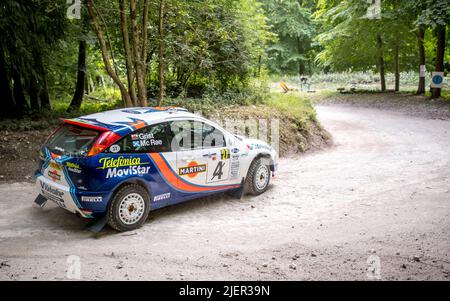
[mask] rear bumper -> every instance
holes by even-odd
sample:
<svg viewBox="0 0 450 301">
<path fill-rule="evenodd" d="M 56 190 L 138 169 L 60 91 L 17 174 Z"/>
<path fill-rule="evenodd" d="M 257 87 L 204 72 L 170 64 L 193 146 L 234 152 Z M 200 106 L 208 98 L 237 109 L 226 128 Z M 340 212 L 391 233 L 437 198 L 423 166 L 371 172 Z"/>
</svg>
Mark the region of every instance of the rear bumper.
<svg viewBox="0 0 450 301">
<path fill-rule="evenodd" d="M 75 214 L 78 214 L 85 218 L 93 218 L 104 214 L 106 210 L 107 202 L 109 195 L 107 192 L 102 194 L 84 191 L 78 191 L 74 188 L 59 184 L 45 177 L 41 173 L 36 173 L 36 186 L 39 193 L 42 197 L 55 203 L 59 206 Z"/>
</svg>

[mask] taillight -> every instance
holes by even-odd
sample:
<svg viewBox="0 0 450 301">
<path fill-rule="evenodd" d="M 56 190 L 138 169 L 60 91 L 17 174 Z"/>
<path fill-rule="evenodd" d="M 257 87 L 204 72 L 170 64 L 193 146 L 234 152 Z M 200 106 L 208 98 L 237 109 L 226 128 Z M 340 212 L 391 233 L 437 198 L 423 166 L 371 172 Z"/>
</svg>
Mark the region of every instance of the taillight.
<svg viewBox="0 0 450 301">
<path fill-rule="evenodd" d="M 99 154 L 114 143 L 122 137 L 113 132 L 109 131 L 105 132 L 103 132 L 93 145 L 88 154 L 88 156 L 93 156 Z"/>
</svg>

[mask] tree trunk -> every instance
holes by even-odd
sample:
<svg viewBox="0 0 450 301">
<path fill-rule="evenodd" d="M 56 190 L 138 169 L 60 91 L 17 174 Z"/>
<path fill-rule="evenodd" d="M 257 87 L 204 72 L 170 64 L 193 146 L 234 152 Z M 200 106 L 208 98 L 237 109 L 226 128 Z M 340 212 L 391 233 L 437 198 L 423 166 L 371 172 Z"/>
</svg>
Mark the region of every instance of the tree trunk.
<svg viewBox="0 0 450 301">
<path fill-rule="evenodd" d="M 299 56 L 304 54 L 304 47 L 302 42 L 301 41 L 300 37 L 297 37 L 297 48 Z M 305 66 L 303 60 L 300 60 L 298 64 L 299 64 L 298 67 L 299 76 L 303 76 L 305 73 Z"/>
<path fill-rule="evenodd" d="M 35 66 L 36 66 L 36 70 L 38 73 L 37 85 L 38 97 L 40 101 L 40 108 L 50 110 L 51 108 L 47 81 L 45 68 L 43 62 L 41 50 L 35 47 L 33 51 Z"/>
<path fill-rule="evenodd" d="M 13 89 L 13 93 L 16 106 L 16 116 L 20 118 L 24 114 L 27 107 L 21 79 L 20 75 L 17 71 L 17 70 L 13 69 L 12 72 L 12 77 L 14 82 Z"/>
<path fill-rule="evenodd" d="M 381 91 L 381 92 L 385 92 L 386 90 L 385 70 L 384 54 L 383 49 L 383 43 L 382 38 L 380 34 L 378 34 L 377 37 L 377 45 L 379 54 L 378 61 L 378 66 L 380 75 Z"/>
<path fill-rule="evenodd" d="M 2 45 L 0 43 L 0 98 L 3 102 L 3 110 L 0 110 L 0 116 L 5 117 L 15 117 L 14 106 L 14 101 L 10 85 L 11 80 L 9 75 L 7 69 L 4 50 Z"/>
<path fill-rule="evenodd" d="M 147 70 L 148 40 L 148 20 L 149 8 L 149 4 L 148 0 L 144 0 L 144 4 L 142 22 L 142 51 L 141 55 L 143 64 L 143 67 L 144 77 L 146 73 L 147 75 Z"/>
<path fill-rule="evenodd" d="M 147 106 L 147 99 L 145 81 L 143 70 L 143 64 L 141 56 L 141 50 L 139 47 L 139 34 L 137 24 L 137 19 L 136 0 L 130 0 L 130 11 L 131 27 L 133 39 L 133 46 L 135 65 L 136 78 L 137 82 L 138 93 L 138 97 L 140 105 L 144 107 Z"/>
<path fill-rule="evenodd" d="M 444 71 L 444 58 L 445 50 L 446 30 L 446 26 L 444 25 L 439 25 L 436 29 L 437 41 L 436 56 L 436 60 L 435 71 Z M 432 88 L 431 90 L 432 94 L 431 98 L 439 98 L 441 95 L 441 89 L 439 88 Z"/>
<path fill-rule="evenodd" d="M 71 102 L 67 110 L 69 112 L 75 111 L 80 109 L 83 99 L 84 93 L 84 89 L 86 78 L 86 41 L 81 39 L 79 43 L 78 64 L 77 79 L 75 91 Z"/>
<path fill-rule="evenodd" d="M 92 0 L 87 0 L 87 4 L 88 12 L 92 22 L 98 39 L 101 47 L 102 58 L 107 72 L 113 80 L 119 87 L 123 101 L 125 106 L 130 107 L 132 106 L 132 101 L 129 93 L 117 74 L 113 69 L 110 63 L 110 57 L 103 34 L 101 30 L 96 16 L 93 9 L 93 4 Z"/>
<path fill-rule="evenodd" d="M 157 101 L 157 106 L 160 106 L 162 101 L 163 101 L 164 95 L 164 35 L 163 31 L 164 19 L 164 0 L 160 0 L 159 17 L 159 91 Z"/>
<path fill-rule="evenodd" d="M 400 72 L 399 59 L 400 47 L 398 43 L 396 43 L 394 47 L 394 65 L 395 71 L 394 69 L 395 79 L 395 92 L 398 92 L 400 89 Z"/>
<path fill-rule="evenodd" d="M 39 111 L 40 109 L 39 103 L 39 99 L 37 83 L 35 77 L 31 76 L 28 81 L 28 91 L 30 103 L 30 108 L 32 113 L 35 113 Z"/>
<path fill-rule="evenodd" d="M 419 74 L 420 76 L 420 66 L 425 66 L 426 64 L 426 57 L 424 44 L 425 34 L 425 28 L 422 26 L 420 26 L 417 32 L 418 43 L 419 53 Z M 425 76 L 421 77 L 419 76 L 419 80 L 417 94 L 420 95 L 425 94 Z"/>
<path fill-rule="evenodd" d="M 134 70 L 132 61 L 133 61 L 130 45 L 128 26 L 127 15 L 125 8 L 125 0 L 120 0 L 120 18 L 122 35 L 124 46 L 125 56 L 126 60 L 127 76 L 128 86 L 128 90 L 134 106 L 137 106 L 137 100 L 136 93 L 134 85 Z"/>
</svg>

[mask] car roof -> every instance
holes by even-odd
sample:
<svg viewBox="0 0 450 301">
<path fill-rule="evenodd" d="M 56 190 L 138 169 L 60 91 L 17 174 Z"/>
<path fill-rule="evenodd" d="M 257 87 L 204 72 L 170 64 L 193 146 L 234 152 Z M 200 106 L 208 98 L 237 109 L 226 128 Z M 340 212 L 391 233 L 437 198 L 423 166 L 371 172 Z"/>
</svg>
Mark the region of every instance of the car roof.
<svg viewBox="0 0 450 301">
<path fill-rule="evenodd" d="M 149 125 L 165 121 L 172 118 L 183 118 L 204 119 L 201 117 L 189 112 L 185 108 L 171 107 L 162 108 L 160 107 L 135 107 L 133 108 L 125 108 L 101 112 L 71 119 L 65 119 L 64 123 L 72 124 L 84 127 L 105 131 L 107 130 L 112 131 L 122 136 Z"/>
</svg>

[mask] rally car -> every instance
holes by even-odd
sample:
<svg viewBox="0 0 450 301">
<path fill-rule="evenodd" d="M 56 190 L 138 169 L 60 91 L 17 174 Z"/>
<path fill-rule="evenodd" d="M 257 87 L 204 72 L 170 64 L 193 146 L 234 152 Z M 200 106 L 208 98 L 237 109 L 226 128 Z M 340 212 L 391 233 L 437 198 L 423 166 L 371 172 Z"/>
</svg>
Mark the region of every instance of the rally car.
<svg viewBox="0 0 450 301">
<path fill-rule="evenodd" d="M 72 119 L 63 120 L 62 125 L 49 136 L 40 151 L 39 165 L 36 174 L 36 183 L 39 194 L 35 202 L 42 206 L 49 200 L 66 209 L 84 218 L 101 218 L 113 228 L 119 231 L 128 231 L 140 227 L 145 221 L 150 211 L 170 205 L 220 192 L 229 191 L 236 196 L 246 192 L 256 195 L 263 193 L 268 189 L 270 178 L 276 170 L 276 151 L 264 142 L 245 138 L 231 134 L 215 123 L 180 108 L 129 108 L 103 112 Z"/>
</svg>

